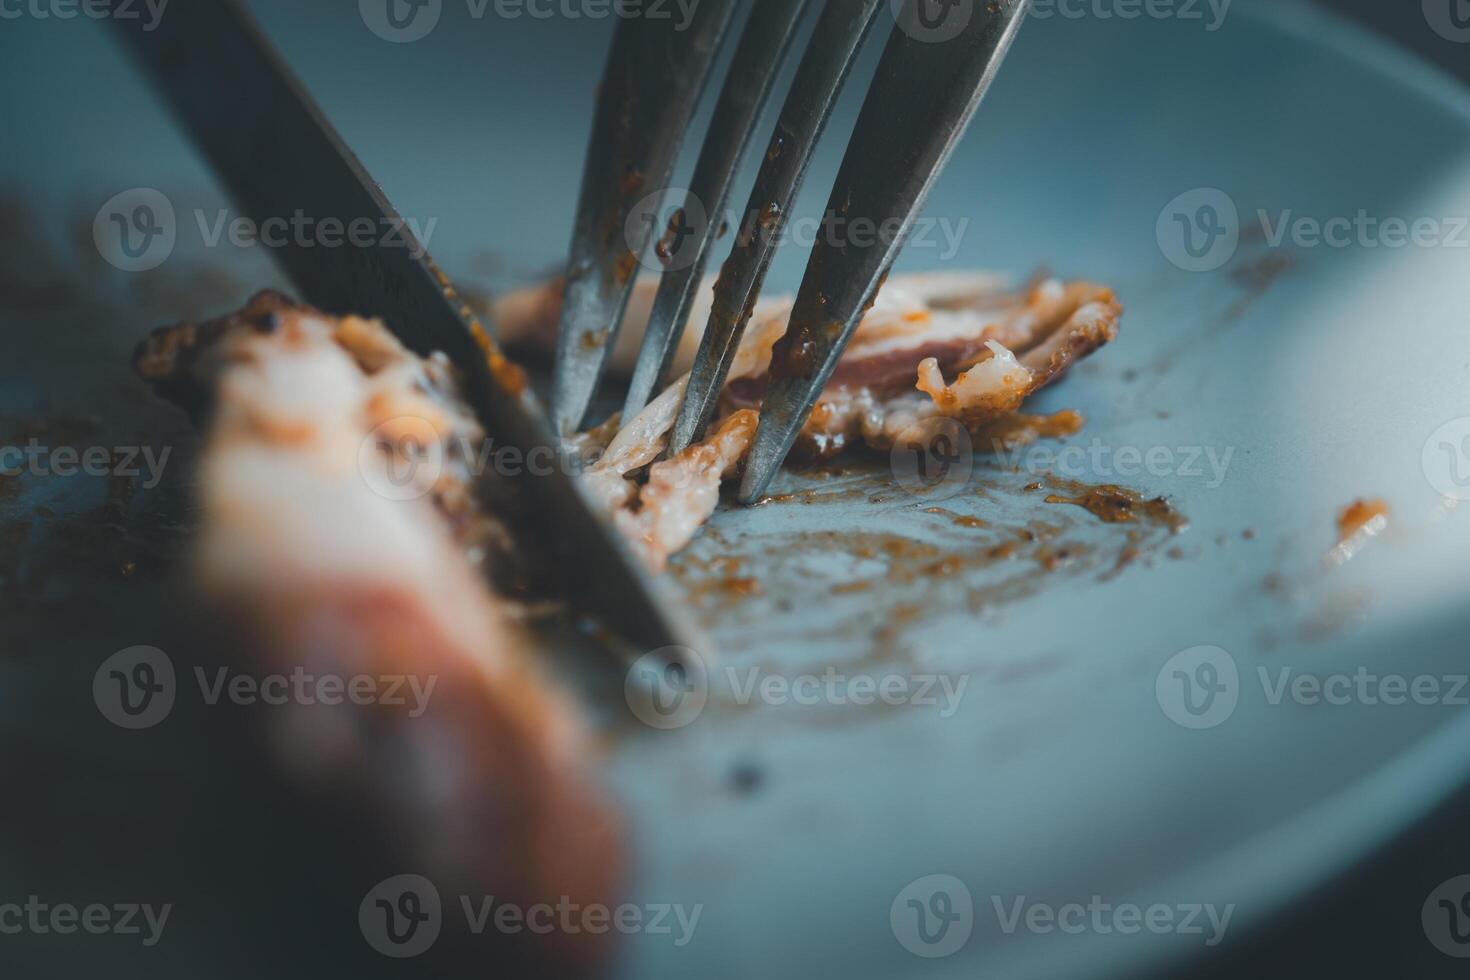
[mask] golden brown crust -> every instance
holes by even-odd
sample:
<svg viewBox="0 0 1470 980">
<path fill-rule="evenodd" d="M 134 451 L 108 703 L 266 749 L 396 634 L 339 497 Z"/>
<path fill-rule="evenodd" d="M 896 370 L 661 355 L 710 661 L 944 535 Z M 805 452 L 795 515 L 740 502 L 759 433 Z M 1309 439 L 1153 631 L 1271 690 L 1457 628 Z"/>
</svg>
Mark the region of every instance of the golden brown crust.
<svg viewBox="0 0 1470 980">
<path fill-rule="evenodd" d="M 587 744 L 573 709 L 539 674 L 527 635 L 486 582 L 484 534 L 496 525 L 479 504 L 473 460 L 486 441 L 446 360 L 412 355 L 377 321 L 327 315 L 266 292 L 233 317 L 157 331 L 138 351 L 139 371 L 165 391 L 207 393 L 214 406 L 199 471 L 202 515 L 192 581 L 238 662 L 272 675 L 302 668 L 322 677 L 417 678 L 429 696 L 417 704 L 291 705 L 267 727 L 284 763 L 355 823 L 370 823 L 411 867 L 454 894 L 491 893 L 523 907 L 565 899 L 582 905 L 615 903 L 623 869 L 618 818 L 587 773 Z M 530 960 L 551 973 L 584 968 L 606 955 L 604 936 L 556 934 L 528 939 Z"/>
<path fill-rule="evenodd" d="M 136 349 L 133 362 L 135 372 L 166 396 L 191 408 L 207 397 L 214 380 L 214 372 L 202 373 L 205 364 L 229 345 L 225 342 L 231 337 L 274 331 L 281 313 L 310 310 L 276 290 L 259 291 L 240 311 L 201 323 L 186 322 L 156 329 Z"/>
</svg>

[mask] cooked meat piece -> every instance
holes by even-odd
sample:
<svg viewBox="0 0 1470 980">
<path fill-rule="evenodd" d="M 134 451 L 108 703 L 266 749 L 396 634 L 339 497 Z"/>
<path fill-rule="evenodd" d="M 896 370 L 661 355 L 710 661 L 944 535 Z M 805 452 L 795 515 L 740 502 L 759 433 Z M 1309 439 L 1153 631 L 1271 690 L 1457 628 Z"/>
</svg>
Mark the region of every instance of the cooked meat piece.
<svg viewBox="0 0 1470 980">
<path fill-rule="evenodd" d="M 952 386 L 946 384 L 936 358 L 927 358 L 919 363 L 916 387 L 931 398 L 937 411 L 944 416 L 985 420 L 1015 411 L 1032 389 L 1033 374 L 1020 364 L 1010 350 L 995 341 L 989 341 L 987 345 L 991 355 L 963 372 Z"/>
<path fill-rule="evenodd" d="M 861 324 L 803 432 L 798 451 L 808 456 L 832 456 L 859 439 L 877 449 L 889 449 L 925 420 L 940 415 L 957 418 L 979 435 L 1014 413 L 1032 393 L 1061 376 L 1072 363 L 1114 338 L 1121 309 L 1109 290 L 1086 284 L 1043 280 L 1016 294 L 995 276 L 929 274 L 891 279 Z M 741 460 L 727 454 L 746 450 L 733 435 L 744 431 L 744 421 L 731 432 L 717 423 L 711 440 L 684 455 L 708 459 L 682 486 L 670 486 L 668 472 L 653 465 L 665 448 L 688 378 L 680 378 L 610 439 L 616 420 L 574 442 L 582 450 L 605 447 L 604 454 L 585 474 L 591 488 L 652 567 L 658 568 L 691 537 L 690 515 L 710 516 L 718 500 L 715 461 L 726 477 L 733 476 Z M 722 416 L 733 419 L 762 400 L 774 345 L 782 338 L 792 305 L 787 298 L 761 301 L 739 349 L 722 400 Z M 503 300 L 496 307 L 505 336 L 552 343 L 558 285 Z M 634 302 L 623 334 L 628 352 L 635 351 L 649 304 Z M 693 344 L 705 318 L 696 310 L 685 345 Z M 944 383 L 945 371 L 960 373 L 954 385 Z M 645 496 L 658 506 L 647 514 Z"/>
<path fill-rule="evenodd" d="M 734 476 L 755 435 L 758 417 L 754 410 L 742 410 L 726 418 L 706 442 L 689 448 L 678 456 L 652 465 L 647 482 L 639 492 L 637 510 L 621 509 L 615 515 L 617 525 L 638 550 L 649 567 L 661 571 L 669 556 L 684 548 L 717 508 L 721 482 Z"/>
<path fill-rule="evenodd" d="M 687 376 L 678 380 L 658 396 L 633 420 L 620 429 L 599 459 L 583 474 L 593 495 L 612 512 L 635 501 L 637 488 L 632 479 L 652 464 L 663 452 L 676 419 L 688 380 Z M 765 372 L 769 365 L 772 347 L 783 331 L 791 306 L 789 299 L 758 303 L 755 317 L 732 361 L 731 380 L 737 380 Z M 639 333 L 642 323 L 630 325 Z"/>
<path fill-rule="evenodd" d="M 1122 309 L 1110 290 L 1087 283 L 1040 279 L 1017 293 L 997 276 L 926 274 L 889 279 L 859 327 L 803 431 L 796 452 L 807 457 L 831 457 L 859 440 L 881 451 L 929 430 L 921 423 L 940 416 L 958 419 L 977 437 L 992 440 L 1007 433 L 1040 433 L 1056 427 L 1010 425 L 1028 396 L 1063 376 L 1072 364 L 1115 338 Z M 708 519 L 718 499 L 716 472 L 733 477 L 748 446 L 746 413 L 763 400 L 774 349 L 783 336 L 793 303 L 788 297 L 761 301 L 743 340 L 721 399 L 721 412 L 710 440 L 671 462 L 657 464 L 678 411 L 688 377 L 679 379 L 612 437 L 607 435 L 620 419 L 575 442 L 581 448 L 606 446 L 605 454 L 585 474 L 597 498 L 611 513 L 652 567 L 658 568 L 692 536 L 691 518 Z M 497 307 L 505 335 L 552 344 L 558 285 L 501 300 Z M 647 302 L 631 306 L 622 344 L 634 352 L 646 318 Z M 688 335 L 697 336 L 706 319 L 696 310 Z M 686 477 L 678 487 L 668 483 L 673 473 Z"/>
<path fill-rule="evenodd" d="M 541 676 L 521 628 L 476 567 L 494 522 L 482 511 L 471 481 L 484 434 L 463 400 L 455 373 L 442 358 L 423 359 L 406 351 L 378 321 L 334 317 L 264 294 L 234 318 L 159 331 L 139 349 L 138 369 L 161 389 L 193 400 L 210 390 L 214 407 L 200 467 L 203 521 L 196 554 L 196 585 L 239 659 L 260 673 L 289 673 L 299 666 L 318 676 L 415 677 L 430 694 L 421 704 L 293 705 L 267 731 L 287 766 L 356 820 L 373 820 L 410 866 L 457 893 L 490 893 L 523 907 L 542 902 L 613 903 L 620 876 L 619 835 L 612 811 L 583 771 L 588 747 L 573 709 Z M 556 969 L 583 969 L 601 957 L 604 939 L 585 933 L 534 938 L 530 957 Z"/>
</svg>

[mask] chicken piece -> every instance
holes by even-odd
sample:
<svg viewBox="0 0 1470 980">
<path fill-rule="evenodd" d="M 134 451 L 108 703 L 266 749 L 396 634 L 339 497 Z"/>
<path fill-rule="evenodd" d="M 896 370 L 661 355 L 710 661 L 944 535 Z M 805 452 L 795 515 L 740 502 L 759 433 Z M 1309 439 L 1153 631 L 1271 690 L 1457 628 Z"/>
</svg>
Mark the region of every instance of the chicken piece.
<svg viewBox="0 0 1470 980">
<path fill-rule="evenodd" d="M 421 703 L 294 704 L 273 718 L 266 735 L 289 768 L 355 820 L 369 822 L 402 859 L 447 890 L 494 894 L 523 907 L 567 898 L 582 905 L 615 902 L 621 867 L 618 821 L 583 769 L 589 747 L 574 709 L 539 673 L 524 633 L 477 566 L 494 523 L 474 493 L 475 458 L 486 440 L 447 362 L 411 354 L 378 321 L 331 317 L 264 293 L 234 318 L 159 331 L 138 350 L 137 368 L 151 382 L 196 404 L 210 391 L 213 410 L 199 471 L 203 520 L 195 557 L 195 584 L 238 659 L 260 673 L 289 673 L 300 666 L 319 677 L 415 678 L 429 694 Z M 603 957 L 605 940 L 594 935 L 551 933 L 520 954 L 554 969 L 584 971 Z"/>
</svg>

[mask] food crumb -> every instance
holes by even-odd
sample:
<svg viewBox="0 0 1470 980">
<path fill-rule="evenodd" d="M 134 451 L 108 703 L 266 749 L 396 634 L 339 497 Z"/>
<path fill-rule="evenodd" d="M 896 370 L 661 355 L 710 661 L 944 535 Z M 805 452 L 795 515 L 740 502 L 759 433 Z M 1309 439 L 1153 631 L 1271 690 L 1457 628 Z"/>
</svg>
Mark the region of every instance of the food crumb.
<svg viewBox="0 0 1470 980">
<path fill-rule="evenodd" d="M 1362 532 L 1372 535 L 1378 534 L 1387 526 L 1390 508 L 1382 499 L 1359 499 L 1340 511 L 1337 521 L 1339 543 L 1345 542 Z"/>
</svg>

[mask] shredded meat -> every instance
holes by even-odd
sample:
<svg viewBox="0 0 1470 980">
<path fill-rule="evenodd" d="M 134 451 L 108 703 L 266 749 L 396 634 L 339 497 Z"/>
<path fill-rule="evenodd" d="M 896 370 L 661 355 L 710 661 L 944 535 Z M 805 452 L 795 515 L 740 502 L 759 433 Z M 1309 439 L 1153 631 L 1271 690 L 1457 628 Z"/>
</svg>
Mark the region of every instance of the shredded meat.
<svg viewBox="0 0 1470 980">
<path fill-rule="evenodd" d="M 624 509 L 615 513 L 617 525 L 641 553 L 645 562 L 654 569 L 662 569 L 669 556 L 686 546 L 697 531 L 716 511 L 722 481 L 734 476 L 754 437 L 759 416 L 752 409 L 734 413 L 721 422 L 713 436 L 702 444 L 690 447 L 677 456 L 653 465 L 647 482 L 638 494 L 638 510 Z"/>
<path fill-rule="evenodd" d="M 1110 290 L 1089 283 L 1039 279 L 1018 293 L 998 277 L 972 274 L 893 277 L 878 294 L 803 429 L 796 451 L 809 458 L 835 455 L 858 442 L 883 451 L 929 429 L 923 423 L 941 416 L 956 419 L 980 439 L 1021 438 L 1017 433 L 1068 430 L 1015 424 L 1025 400 L 1115 337 L 1122 309 Z M 633 420 L 612 422 L 574 442 L 579 448 L 606 446 L 605 454 L 585 474 L 592 490 L 652 568 L 660 568 L 715 510 L 719 480 L 734 476 L 750 441 L 744 433 L 765 394 L 774 349 L 785 333 L 793 302 L 786 298 L 761 301 L 734 360 L 711 439 L 673 461 L 660 463 L 688 378 L 680 378 Z M 553 286 L 501 300 L 497 307 L 506 335 L 526 340 L 552 328 L 547 312 L 558 307 Z M 634 351 L 643 324 L 636 300 L 623 333 L 627 352 Z M 706 317 L 696 310 L 683 344 L 696 345 Z M 518 311 L 536 310 L 535 317 L 517 319 Z M 620 358 L 631 367 L 630 352 Z"/>
</svg>

